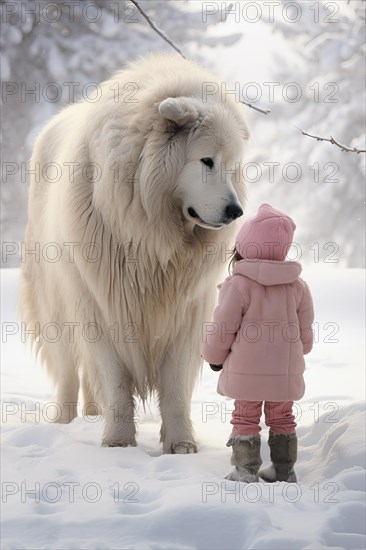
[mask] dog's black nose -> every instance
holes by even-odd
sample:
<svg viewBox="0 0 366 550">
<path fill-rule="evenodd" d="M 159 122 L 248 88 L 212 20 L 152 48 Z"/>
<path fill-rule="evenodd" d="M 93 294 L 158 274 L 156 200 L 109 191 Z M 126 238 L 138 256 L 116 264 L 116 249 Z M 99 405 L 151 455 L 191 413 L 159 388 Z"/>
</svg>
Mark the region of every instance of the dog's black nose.
<svg viewBox="0 0 366 550">
<path fill-rule="evenodd" d="M 239 205 L 235 204 L 230 204 L 226 207 L 225 211 L 226 217 L 231 220 L 234 220 L 241 216 L 242 216 L 243 212 L 242 208 Z"/>
</svg>

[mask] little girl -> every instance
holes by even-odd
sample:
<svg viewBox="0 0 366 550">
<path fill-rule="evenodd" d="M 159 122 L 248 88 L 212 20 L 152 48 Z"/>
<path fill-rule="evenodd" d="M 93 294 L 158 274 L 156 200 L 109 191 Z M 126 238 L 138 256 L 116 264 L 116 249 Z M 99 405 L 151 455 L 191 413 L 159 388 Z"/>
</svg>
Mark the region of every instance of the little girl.
<svg viewBox="0 0 366 550">
<path fill-rule="evenodd" d="M 269 482 L 279 481 L 296 482 L 297 478 L 293 469 L 297 456 L 297 443 L 295 418 L 292 410 L 293 402 L 303 397 L 305 388 L 303 374 L 305 367 L 304 355 L 311 351 L 313 343 L 312 325 L 314 318 L 312 298 L 307 284 L 299 277 L 302 268 L 299 263 L 285 259 L 292 242 L 295 225 L 290 216 L 263 203 L 254 217 L 248 219 L 243 225 L 237 236 L 231 261 L 232 273 L 220 286 L 219 303 L 214 312 L 214 321 L 210 326 L 203 345 L 202 355 L 214 370 L 221 370 L 218 386 L 218 393 L 235 399 L 231 423 L 233 427 L 227 446 L 233 446 L 231 462 L 236 468 L 225 478 L 236 481 L 255 482 L 260 478 Z M 262 461 L 260 455 L 260 422 L 263 400 L 266 425 L 270 427 L 268 443 L 272 465 L 259 471 Z"/>
</svg>

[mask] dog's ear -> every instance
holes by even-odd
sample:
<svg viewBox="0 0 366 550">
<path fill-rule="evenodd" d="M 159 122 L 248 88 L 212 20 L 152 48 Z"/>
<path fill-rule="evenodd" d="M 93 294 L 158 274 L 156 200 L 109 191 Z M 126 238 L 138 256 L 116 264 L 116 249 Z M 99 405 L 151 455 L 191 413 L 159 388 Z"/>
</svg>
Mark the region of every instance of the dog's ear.
<svg viewBox="0 0 366 550">
<path fill-rule="evenodd" d="M 197 99 L 188 97 L 179 97 L 175 98 L 168 98 L 164 100 L 159 104 L 158 109 L 159 113 L 166 119 L 173 122 L 178 125 L 184 125 L 198 119 L 199 115 L 199 109 L 200 103 Z"/>
</svg>

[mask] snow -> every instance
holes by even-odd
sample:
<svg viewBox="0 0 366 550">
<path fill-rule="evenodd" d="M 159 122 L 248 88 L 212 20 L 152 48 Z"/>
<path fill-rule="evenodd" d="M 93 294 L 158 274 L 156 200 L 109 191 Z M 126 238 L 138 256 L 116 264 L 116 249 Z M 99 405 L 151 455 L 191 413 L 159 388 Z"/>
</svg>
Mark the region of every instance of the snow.
<svg viewBox="0 0 366 550">
<path fill-rule="evenodd" d="M 364 272 L 360 269 L 335 269 L 322 265 L 305 270 L 304 277 L 309 283 L 313 293 L 319 330 L 319 341 L 308 359 L 306 377 L 307 389 L 304 399 L 296 405 L 299 441 L 298 484 L 276 483 L 241 484 L 224 480 L 224 476 L 230 471 L 230 450 L 225 446 L 230 430 L 231 401 L 216 394 L 217 375 L 206 366 L 193 397 L 192 411 L 200 452 L 194 455 L 163 455 L 159 443 L 159 419 L 155 404 L 151 402 L 146 412 L 138 408 L 138 448 L 104 448 L 100 446 L 102 423 L 101 417 L 77 417 L 69 426 L 47 423 L 48 404 L 52 401 L 52 388 L 46 377 L 22 343 L 16 303 L 19 273 L 17 269 L 2 270 L 2 465 L 2 528 L 4 549 L 222 549 L 257 549 L 356 550 L 365 548 L 364 527 L 365 508 L 364 415 Z M 264 464 L 268 464 L 267 429 L 262 427 L 262 456 Z M 327 323 L 335 323 L 339 328 L 337 334 L 323 327 Z"/>
<path fill-rule="evenodd" d="M 364 368 L 364 271 L 344 267 L 364 265 L 364 194 L 365 156 L 342 153 L 337 147 L 302 136 L 296 127 L 355 146 L 364 147 L 365 90 L 364 83 L 364 3 L 354 0 L 303 2 L 300 22 L 290 25 L 282 16 L 287 1 L 275 2 L 274 20 L 270 21 L 267 3 L 254 3 L 264 16 L 255 24 L 236 14 L 245 3 L 233 2 L 231 15 L 228 2 L 206 3 L 221 8 L 204 21 L 201 2 L 141 0 L 142 7 L 190 58 L 195 58 L 224 78 L 230 91 L 236 83 L 251 98 L 257 89 L 246 85 L 254 82 L 262 94 L 258 106 L 272 109 L 267 116 L 247 108 L 252 135 L 246 158 L 248 165 L 248 213 L 254 212 L 261 202 L 268 202 L 290 213 L 298 225 L 296 239 L 301 243 L 305 277 L 312 289 L 316 310 L 316 346 L 307 360 L 306 395 L 296 406 L 299 440 L 298 485 L 264 483 L 245 485 L 223 480 L 230 469 L 230 450 L 225 446 L 230 430 L 231 401 L 216 394 L 217 375 L 206 366 L 191 403 L 199 447 L 198 455 L 162 455 L 159 440 L 159 415 L 152 401 L 146 412 L 138 408 L 138 448 L 101 448 L 102 418 L 80 416 L 67 426 L 48 423 L 53 392 L 51 384 L 23 344 L 17 309 L 18 269 L 2 270 L 2 529 L 4 549 L 205 549 L 224 548 L 261 549 L 352 550 L 365 549 Z M 37 133 L 43 124 L 69 100 L 68 82 L 76 82 L 75 100 L 89 81 L 101 81 L 136 56 L 158 50 L 172 50 L 139 16 L 137 24 L 131 21 L 122 3 L 103 3 L 103 18 L 95 24 L 83 17 L 81 4 L 77 1 L 72 22 L 64 14 L 59 24 L 36 23 L 33 17 L 10 17 L 3 22 L 1 65 L 2 79 L 31 88 L 39 81 L 42 95 L 21 100 L 20 92 L 6 97 L 4 160 L 20 164 L 28 159 Z M 26 183 L 17 172 L 3 187 L 3 241 L 20 243 L 23 238 L 26 213 Z M 45 84 L 55 81 L 63 83 L 60 101 L 52 102 L 42 96 Z M 299 102 L 286 101 L 282 94 L 291 81 L 300 85 L 303 94 Z M 294 182 L 284 170 L 289 162 L 301 167 L 301 180 Z M 268 464 L 267 429 L 262 427 L 262 459 Z M 332 81 L 337 84 L 336 105 L 329 102 Z M 5 265 L 19 265 L 20 255 L 8 257 Z M 31 3 L 18 0 L 11 5 L 29 8 Z M 328 22 L 335 7 L 338 23 Z M 313 19 L 317 7 L 320 14 L 318 23 Z M 274 102 L 268 95 L 274 83 Z M 122 9 L 116 21 L 116 6 Z M 260 180 L 254 180 L 259 166 Z"/>
</svg>

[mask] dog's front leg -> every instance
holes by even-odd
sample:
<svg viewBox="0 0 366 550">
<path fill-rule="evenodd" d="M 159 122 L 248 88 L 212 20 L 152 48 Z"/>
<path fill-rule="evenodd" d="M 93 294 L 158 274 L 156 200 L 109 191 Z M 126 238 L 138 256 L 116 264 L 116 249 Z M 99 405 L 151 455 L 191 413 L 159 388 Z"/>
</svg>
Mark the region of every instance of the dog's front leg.
<svg viewBox="0 0 366 550">
<path fill-rule="evenodd" d="M 135 405 L 133 394 L 133 385 L 131 376 L 119 357 L 108 342 L 100 340 L 97 345 L 89 346 L 85 347 L 84 363 L 88 368 L 92 370 L 90 378 L 94 380 L 98 387 L 98 393 L 101 397 L 104 421 L 105 422 L 102 445 L 110 447 L 119 447 L 136 446 Z"/>
<path fill-rule="evenodd" d="M 193 426 L 190 417 L 191 400 L 195 379 L 195 372 L 192 372 L 192 367 L 189 363 L 189 357 L 184 360 L 175 354 L 167 354 L 167 355 L 159 371 L 158 387 L 159 405 L 162 419 L 161 434 L 161 438 L 164 453 L 188 454 L 197 452 L 197 448 L 194 436 Z"/>
<path fill-rule="evenodd" d="M 105 405 L 103 412 L 105 416 L 105 424 L 102 443 L 103 446 L 114 447 L 137 446 L 136 438 L 135 417 L 135 404 L 132 391 L 132 386 L 130 378 L 120 365 L 118 374 L 115 378 L 115 382 L 110 387 L 106 388 L 104 401 Z"/>
</svg>

